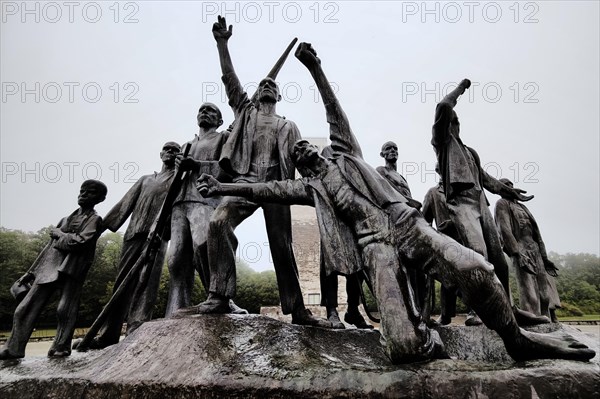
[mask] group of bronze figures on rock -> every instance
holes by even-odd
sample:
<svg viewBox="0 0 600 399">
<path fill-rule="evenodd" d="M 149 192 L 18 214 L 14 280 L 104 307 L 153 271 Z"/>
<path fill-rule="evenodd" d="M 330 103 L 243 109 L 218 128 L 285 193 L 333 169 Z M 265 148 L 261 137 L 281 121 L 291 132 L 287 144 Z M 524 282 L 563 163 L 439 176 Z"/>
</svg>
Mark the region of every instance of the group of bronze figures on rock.
<svg viewBox="0 0 600 399">
<path fill-rule="evenodd" d="M 521 202 L 532 199 L 506 179 L 497 180 L 482 169 L 477 152 L 463 144 L 455 108 L 458 98 L 471 86 L 466 78 L 436 106 L 431 143 L 438 161 L 439 185 L 430 189 L 422 204 L 413 198 L 407 182 L 397 171 L 398 146 L 392 142 L 383 143 L 381 154 L 386 164 L 375 169 L 364 160 L 360 145 L 312 47 L 309 43 L 299 43 L 294 55 L 310 72 L 324 102 L 331 145 L 320 151 L 302 137 L 295 123 L 276 114 L 276 103 L 281 99 L 275 78 L 293 43 L 251 97 L 244 91 L 234 69 L 227 45 L 233 29 L 221 16 L 211 29 L 217 45 L 224 84 L 235 119 L 228 130 L 218 131 L 223 122 L 220 109 L 212 103 L 202 104 L 197 115 L 199 133 L 183 147 L 168 141 L 161 150 L 162 171 L 141 178 L 102 220 L 93 207 L 106 198 L 107 187 L 97 180 L 84 181 L 78 199 L 79 209 L 60 221 L 51 232 L 51 240 L 27 273 L 12 286 L 19 303 L 15 312 L 12 334 L 0 352 L 0 359 L 22 358 L 36 319 L 52 292 L 60 290 L 57 335 L 48 356 L 70 356 L 72 346 L 80 351 L 103 348 L 118 343 L 124 321 L 129 334 L 151 318 L 165 256 L 170 270 L 170 284 L 166 317 L 184 317 L 191 314 L 248 313 L 233 302 L 236 293 L 235 228 L 258 209 L 262 208 L 284 314 L 292 315 L 292 323 L 325 328 L 344 328 L 337 311 L 337 275 L 346 275 L 348 306 L 344 321 L 359 328 L 373 328 L 359 312 L 360 285 L 366 280 L 376 299 L 381 319 L 380 328 L 388 355 L 394 364 L 447 357 L 435 325 L 451 323 L 457 292 L 471 309 L 467 325 L 483 324 L 499 333 L 509 354 L 516 360 L 551 358 L 586 360 L 595 356 L 595 352 L 569 336 L 534 333 L 519 327 L 556 321 L 554 310 L 559 304 L 554 281 L 557 269 L 548 259 L 535 219 Z M 96 241 L 104 230 L 118 231 L 129 217 L 113 296 L 86 336 L 71 343 L 84 279 L 93 259 Z M 294 204 L 314 206 L 321 240 L 321 283 L 328 319 L 317 318 L 304 306 L 292 244 L 290 206 Z M 429 320 L 432 278 L 442 283 L 442 316 L 436 321 Z M 520 310 L 511 303 L 509 287 L 509 267 L 505 253 L 512 259 L 520 291 Z M 192 306 L 191 296 L 196 271 L 209 294 L 205 302 Z M 500 195 L 494 222 L 484 191 Z M 294 179 L 297 169 L 302 178 Z"/>
</svg>

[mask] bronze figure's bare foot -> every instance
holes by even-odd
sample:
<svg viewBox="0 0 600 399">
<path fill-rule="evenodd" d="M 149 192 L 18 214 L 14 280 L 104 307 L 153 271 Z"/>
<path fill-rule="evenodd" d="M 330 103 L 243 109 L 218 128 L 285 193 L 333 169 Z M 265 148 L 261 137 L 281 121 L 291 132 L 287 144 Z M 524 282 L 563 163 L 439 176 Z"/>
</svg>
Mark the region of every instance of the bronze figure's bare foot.
<svg viewBox="0 0 600 399">
<path fill-rule="evenodd" d="M 549 318 L 545 316 L 536 316 L 535 314 L 513 307 L 513 312 L 519 326 L 529 326 L 541 324 L 546 324 L 552 322 Z"/>
<path fill-rule="evenodd" d="M 512 342 L 505 342 L 506 347 L 508 352 L 513 359 L 520 361 L 545 358 L 587 361 L 595 356 L 595 351 L 568 335 L 564 335 L 560 337 L 553 336 L 549 334 L 541 334 L 520 329 L 520 335 Z"/>
</svg>

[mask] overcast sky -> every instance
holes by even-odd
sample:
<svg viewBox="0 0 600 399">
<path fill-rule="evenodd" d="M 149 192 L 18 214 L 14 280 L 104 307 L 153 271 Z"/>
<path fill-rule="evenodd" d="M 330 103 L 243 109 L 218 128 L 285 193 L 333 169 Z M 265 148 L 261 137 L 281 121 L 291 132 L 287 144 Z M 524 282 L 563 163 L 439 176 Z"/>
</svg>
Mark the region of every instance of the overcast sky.
<svg viewBox="0 0 600 399">
<path fill-rule="evenodd" d="M 235 27 L 229 45 L 237 74 L 252 92 L 293 37 L 312 43 L 362 146 L 366 160 L 374 166 L 383 164 L 378 152 L 385 141 L 395 140 L 400 146 L 399 165 L 417 199 L 422 200 L 428 188 L 436 184 L 435 157 L 430 143 L 435 104 L 464 77 L 472 80 L 473 86 L 457 104 L 463 142 L 477 150 L 488 173 L 507 178 L 536 197 L 527 205 L 537 219 L 548 251 L 599 253 L 599 135 L 599 37 L 599 3 L 595 1 L 509 2 L 243 2 L 37 2 L 3 1 L 2 5 L 1 45 L 1 180 L 0 226 L 33 232 L 58 220 L 75 209 L 79 186 L 85 178 L 101 178 L 109 187 L 108 199 L 96 208 L 103 216 L 139 177 L 160 169 L 159 152 L 164 141 L 189 141 L 197 131 L 196 113 L 201 102 L 212 101 L 222 108 L 226 127 L 233 119 L 221 84 L 218 54 L 210 28 L 220 13 Z M 308 71 L 291 55 L 278 78 L 283 98 L 277 113 L 295 121 L 304 137 L 328 137 L 324 110 Z M 259 270 L 270 267 L 262 215 L 255 215 L 238 228 L 240 247 L 264 248 L 261 254 L 246 252 L 252 266 Z M 489 193 L 492 209 L 498 197 Z"/>
</svg>

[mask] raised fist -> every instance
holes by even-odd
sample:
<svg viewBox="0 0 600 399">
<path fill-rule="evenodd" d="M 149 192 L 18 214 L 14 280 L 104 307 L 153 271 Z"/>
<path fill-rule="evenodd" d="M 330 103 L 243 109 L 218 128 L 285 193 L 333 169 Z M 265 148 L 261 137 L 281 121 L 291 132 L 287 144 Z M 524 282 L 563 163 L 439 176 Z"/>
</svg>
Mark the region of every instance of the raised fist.
<svg viewBox="0 0 600 399">
<path fill-rule="evenodd" d="M 223 40 L 227 41 L 231 37 L 232 33 L 232 25 L 229 25 L 228 29 L 225 18 L 218 15 L 218 21 L 214 23 L 212 29 L 213 35 L 216 40 Z"/>
<path fill-rule="evenodd" d="M 316 52 L 310 43 L 301 42 L 298 46 L 296 50 L 295 55 L 304 65 L 311 65 L 315 63 L 320 64 L 320 60 L 317 56 Z"/>
</svg>

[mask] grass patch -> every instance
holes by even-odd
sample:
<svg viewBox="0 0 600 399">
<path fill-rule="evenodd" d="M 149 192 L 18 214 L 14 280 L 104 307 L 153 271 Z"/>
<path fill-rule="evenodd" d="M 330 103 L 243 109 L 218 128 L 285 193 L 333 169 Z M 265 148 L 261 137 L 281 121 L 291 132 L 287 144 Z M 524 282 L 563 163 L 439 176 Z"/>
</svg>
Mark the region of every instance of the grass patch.
<svg viewBox="0 0 600 399">
<path fill-rule="evenodd" d="M 559 321 L 583 321 L 596 320 L 600 320 L 600 314 L 589 314 L 591 315 L 575 316 L 571 316 L 559 317 Z"/>
<path fill-rule="evenodd" d="M 33 339 L 54 337 L 56 334 L 56 329 L 37 329 L 35 330 L 34 330 L 31 336 Z M 10 335 L 10 331 L 0 331 L 0 339 L 7 339 Z"/>
</svg>

